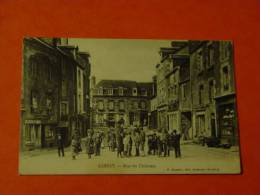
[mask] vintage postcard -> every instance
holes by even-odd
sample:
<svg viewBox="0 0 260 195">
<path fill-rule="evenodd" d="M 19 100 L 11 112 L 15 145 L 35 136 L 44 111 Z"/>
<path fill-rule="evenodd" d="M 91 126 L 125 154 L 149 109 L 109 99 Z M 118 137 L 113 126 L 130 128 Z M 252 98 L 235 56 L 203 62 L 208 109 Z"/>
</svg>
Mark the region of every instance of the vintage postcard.
<svg viewBox="0 0 260 195">
<path fill-rule="evenodd" d="M 239 138 L 234 71 L 234 46 L 232 41 L 212 40 L 161 40 L 115 39 L 61 38 L 48 38 L 26 37 L 23 41 L 21 108 L 19 171 L 20 175 L 94 174 L 241 174 Z"/>
</svg>

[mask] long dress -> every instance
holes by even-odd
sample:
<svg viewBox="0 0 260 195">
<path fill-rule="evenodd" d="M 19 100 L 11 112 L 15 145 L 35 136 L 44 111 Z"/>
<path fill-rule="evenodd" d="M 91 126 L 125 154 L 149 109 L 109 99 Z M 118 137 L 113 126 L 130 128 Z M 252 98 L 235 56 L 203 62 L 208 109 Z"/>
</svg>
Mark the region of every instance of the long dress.
<svg viewBox="0 0 260 195">
<path fill-rule="evenodd" d="M 86 148 L 86 153 L 90 155 L 94 153 L 94 141 L 92 137 L 87 137 L 86 140 L 85 144 Z"/>
</svg>

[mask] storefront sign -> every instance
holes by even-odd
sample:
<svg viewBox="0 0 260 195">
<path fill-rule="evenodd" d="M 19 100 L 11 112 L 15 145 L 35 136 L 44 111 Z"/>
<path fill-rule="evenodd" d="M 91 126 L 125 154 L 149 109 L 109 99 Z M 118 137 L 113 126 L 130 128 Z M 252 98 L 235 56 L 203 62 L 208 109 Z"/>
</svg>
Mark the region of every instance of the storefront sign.
<svg viewBox="0 0 260 195">
<path fill-rule="evenodd" d="M 25 124 L 41 124 L 42 123 L 41 120 L 25 120 Z"/>
</svg>

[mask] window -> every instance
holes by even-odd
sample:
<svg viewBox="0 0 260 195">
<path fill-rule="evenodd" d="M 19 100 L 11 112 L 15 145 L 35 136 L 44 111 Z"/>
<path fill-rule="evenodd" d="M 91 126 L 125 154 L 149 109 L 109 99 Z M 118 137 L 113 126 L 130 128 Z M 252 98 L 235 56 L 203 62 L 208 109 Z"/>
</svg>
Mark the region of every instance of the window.
<svg viewBox="0 0 260 195">
<path fill-rule="evenodd" d="M 32 111 L 34 112 L 38 110 L 38 105 L 39 107 L 38 102 L 38 97 L 37 92 L 32 91 L 31 94 L 32 92 L 31 97 L 31 103 Z"/>
<path fill-rule="evenodd" d="M 98 104 L 98 110 L 104 110 L 104 105 L 103 101 L 99 101 Z"/>
<path fill-rule="evenodd" d="M 67 83 L 63 78 L 62 80 L 62 87 L 61 85 L 62 90 L 61 88 L 62 97 L 66 97 L 67 95 Z"/>
<path fill-rule="evenodd" d="M 78 83 L 80 89 L 81 87 L 81 73 L 79 69 L 78 71 Z"/>
<path fill-rule="evenodd" d="M 61 115 L 67 115 L 68 113 L 68 106 L 67 102 L 61 102 Z"/>
<path fill-rule="evenodd" d="M 32 59 L 31 58 L 30 64 L 30 68 L 31 76 L 36 77 L 38 74 L 38 66 L 36 62 L 38 62 L 34 59 L 36 58 Z"/>
<path fill-rule="evenodd" d="M 48 111 L 51 111 L 52 109 L 52 101 L 50 97 L 47 97 L 46 102 L 46 107 Z"/>
<path fill-rule="evenodd" d="M 45 134 L 46 138 L 50 137 L 49 138 L 54 136 L 54 132 L 53 128 L 52 128 L 48 125 L 46 126 L 45 127 Z"/>
<path fill-rule="evenodd" d="M 132 91 L 133 95 L 133 96 L 137 96 L 137 89 L 135 88 L 134 87 Z"/>
<path fill-rule="evenodd" d="M 198 136 L 204 132 L 205 132 L 205 115 L 197 115 L 196 131 L 197 136 Z"/>
<path fill-rule="evenodd" d="M 98 114 L 98 123 L 101 124 L 105 121 L 104 120 L 103 114 Z"/>
<path fill-rule="evenodd" d="M 136 100 L 134 103 L 134 108 L 137 109 L 138 109 L 138 102 Z"/>
<path fill-rule="evenodd" d="M 147 96 L 147 90 L 143 88 L 141 90 L 141 96 Z"/>
<path fill-rule="evenodd" d="M 212 79 L 209 83 L 209 102 L 213 102 L 214 101 L 215 93 L 214 82 Z"/>
<path fill-rule="evenodd" d="M 115 115 L 113 113 L 109 113 L 108 116 L 108 120 L 110 121 L 114 121 L 115 119 Z"/>
<path fill-rule="evenodd" d="M 214 49 L 212 45 L 210 45 L 208 49 L 208 67 L 212 67 L 214 64 Z"/>
<path fill-rule="evenodd" d="M 119 103 L 119 108 L 120 110 L 124 110 L 125 108 L 124 109 L 125 105 L 124 107 L 124 103 L 125 102 L 121 101 Z"/>
<path fill-rule="evenodd" d="M 26 129 L 25 133 L 26 141 L 31 141 L 32 137 L 31 135 L 31 131 L 32 125 L 28 124 L 27 126 L 26 124 Z"/>
<path fill-rule="evenodd" d="M 82 109 L 81 95 L 78 95 L 78 99 L 79 107 L 79 113 L 81 113 Z"/>
<path fill-rule="evenodd" d="M 224 59 L 228 58 L 229 54 L 229 50 L 228 45 L 229 44 L 225 43 L 223 49 L 223 57 Z"/>
<path fill-rule="evenodd" d="M 113 95 L 119 95 L 119 90 L 117 89 L 113 89 Z"/>
<path fill-rule="evenodd" d="M 101 86 L 98 90 L 98 95 L 103 95 L 103 88 Z"/>
<path fill-rule="evenodd" d="M 199 104 L 203 104 L 203 97 L 204 91 L 204 87 L 205 86 L 201 85 L 199 87 Z"/>
<path fill-rule="evenodd" d="M 174 95 L 177 95 L 177 85 L 174 85 L 173 92 Z"/>
<path fill-rule="evenodd" d="M 185 100 L 187 95 L 186 93 L 187 89 L 187 84 L 185 83 L 183 84 L 182 85 L 181 90 L 182 96 L 182 100 Z"/>
<path fill-rule="evenodd" d="M 50 82 L 52 79 L 52 68 L 50 64 L 48 67 L 48 78 Z"/>
<path fill-rule="evenodd" d="M 109 95 L 113 95 L 113 89 L 107 89 L 108 96 Z"/>
<path fill-rule="evenodd" d="M 141 103 L 141 109 L 145 109 L 146 108 L 146 104 L 143 100 Z"/>
<path fill-rule="evenodd" d="M 109 110 L 114 110 L 114 102 L 113 101 L 109 101 L 109 106 L 108 104 Z"/>
<path fill-rule="evenodd" d="M 223 66 L 222 72 L 223 76 L 222 74 L 223 78 L 223 82 L 222 80 L 223 84 L 223 89 L 224 91 L 228 91 L 229 89 L 229 71 L 227 66 L 225 66 L 224 68 Z"/>
<path fill-rule="evenodd" d="M 60 109 L 61 115 L 61 120 L 67 120 L 68 110 L 68 103 L 66 102 L 61 102 L 60 108 L 61 110 Z"/>
<path fill-rule="evenodd" d="M 123 88 L 121 87 L 119 87 L 119 95 L 122 96 L 123 96 Z"/>
<path fill-rule="evenodd" d="M 201 73 L 203 70 L 203 55 L 202 51 L 199 51 L 197 54 L 197 67 L 198 73 Z"/>
</svg>

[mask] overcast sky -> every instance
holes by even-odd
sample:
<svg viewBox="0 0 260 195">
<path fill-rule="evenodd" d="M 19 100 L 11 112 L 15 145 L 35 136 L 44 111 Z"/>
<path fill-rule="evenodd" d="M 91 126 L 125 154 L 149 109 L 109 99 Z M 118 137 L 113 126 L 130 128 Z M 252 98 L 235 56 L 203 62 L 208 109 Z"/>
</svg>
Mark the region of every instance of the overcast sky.
<svg viewBox="0 0 260 195">
<path fill-rule="evenodd" d="M 69 44 L 74 45 L 78 45 L 80 51 L 85 51 L 90 53 L 91 57 L 90 59 L 92 68 L 91 73 L 92 76 L 96 76 L 97 81 L 104 79 L 111 79 L 143 81 L 143 82 L 152 81 L 152 76 L 155 75 L 155 66 L 159 63 L 160 59 L 159 52 L 160 47 L 170 47 L 171 40 L 147 40 L 125 39 L 79 39 L 74 38 L 69 40 Z"/>
</svg>

